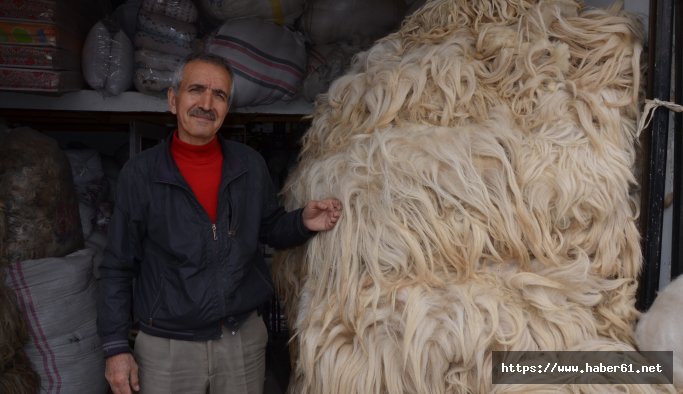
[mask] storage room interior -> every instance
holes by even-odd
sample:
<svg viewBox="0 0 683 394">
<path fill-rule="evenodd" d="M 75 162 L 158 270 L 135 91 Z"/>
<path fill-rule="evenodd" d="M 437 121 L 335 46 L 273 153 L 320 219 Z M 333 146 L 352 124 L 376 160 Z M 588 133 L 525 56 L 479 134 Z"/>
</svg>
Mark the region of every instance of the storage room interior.
<svg viewBox="0 0 683 394">
<path fill-rule="evenodd" d="M 283 201 L 306 187 L 294 182 L 288 191 L 283 190 L 301 160 L 302 143 L 310 130 L 324 128 L 315 120 L 328 119 L 322 110 L 339 110 L 352 95 L 329 97 L 350 83 L 341 80 L 368 70 L 374 59 L 355 63 L 358 54 L 365 54 L 388 36 L 402 29 L 410 16 L 445 0 L 292 0 L 270 1 L 158 0 L 23 0 L 0 2 L 0 243 L 0 320 L 24 320 L 0 329 L 0 392 L 17 393 L 109 393 L 99 341 L 95 330 L 97 271 L 106 243 L 108 226 L 114 207 L 118 173 L 128 160 L 171 134 L 176 129 L 175 116 L 169 112 L 166 97 L 176 66 L 188 54 L 201 48 L 230 60 L 235 70 L 235 100 L 219 132 L 224 137 L 250 146 L 262 155 Z M 681 116 L 673 104 L 653 111 L 652 121 L 636 140 L 635 176 L 639 193 L 637 222 L 642 260 L 635 303 L 640 312 L 646 312 L 663 289 L 678 276 L 683 265 L 681 233 Z M 674 0 L 625 0 L 613 7 L 611 0 L 564 1 L 570 9 L 624 9 L 643 25 L 639 111 L 647 98 L 680 104 L 682 47 L 675 36 L 683 31 L 683 7 Z M 318 392 L 324 372 L 308 375 L 301 350 L 296 347 L 308 331 L 295 332 L 286 299 L 278 290 L 265 307 L 263 318 L 269 333 L 264 394 Z M 45 205 L 30 199 L 45 192 L 64 171 L 70 171 L 79 224 L 57 217 L 60 207 L 39 212 Z M 406 387 L 382 382 L 352 392 L 434 392 L 481 392 L 488 385 L 471 381 L 443 389 L 421 385 L 405 377 Z M 78 246 L 66 250 L 36 236 L 32 241 L 31 232 L 53 237 L 57 228 L 72 225 L 81 230 Z M 11 383 L 38 377 L 39 391 L 27 384 L 24 392 Z M 472 3 L 494 3 L 501 15 L 507 15 L 506 0 L 479 0 Z M 272 268 L 275 249 L 262 245 L 267 264 Z M 564 3 L 559 0 L 508 0 L 512 3 Z M 49 168 L 47 152 L 66 168 Z M 324 386 L 327 393 L 352 393 Z M 137 332 L 134 325 L 130 338 L 131 347 Z M 378 98 L 368 93 L 366 104 Z M 452 0 L 455 7 L 468 1 Z M 64 260 L 73 254 L 75 263 Z"/>
</svg>

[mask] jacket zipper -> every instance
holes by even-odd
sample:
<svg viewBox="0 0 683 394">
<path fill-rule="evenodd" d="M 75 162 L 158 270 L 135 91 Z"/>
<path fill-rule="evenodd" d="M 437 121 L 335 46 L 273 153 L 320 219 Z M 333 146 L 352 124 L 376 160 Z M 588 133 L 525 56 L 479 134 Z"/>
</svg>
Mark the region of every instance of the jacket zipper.
<svg viewBox="0 0 683 394">
<path fill-rule="evenodd" d="M 213 237 L 214 241 L 216 241 L 218 240 L 217 233 L 217 228 L 216 224 L 212 223 L 211 226 L 213 233 Z"/>
</svg>

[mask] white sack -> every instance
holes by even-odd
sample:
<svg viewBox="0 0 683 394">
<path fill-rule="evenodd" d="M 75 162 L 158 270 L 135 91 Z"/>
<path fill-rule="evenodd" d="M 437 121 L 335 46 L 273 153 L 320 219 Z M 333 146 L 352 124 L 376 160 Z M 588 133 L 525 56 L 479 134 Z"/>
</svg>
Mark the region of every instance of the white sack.
<svg viewBox="0 0 683 394">
<path fill-rule="evenodd" d="M 683 303 L 683 274 L 664 288 L 658 295 L 648 311 L 641 316 L 636 327 L 635 338 L 639 351 L 673 351 L 673 366 L 674 384 L 679 390 L 683 388 L 683 337 L 680 332 L 683 325 L 683 315 L 680 310 Z M 667 364 L 671 361 L 661 360 Z"/>
<path fill-rule="evenodd" d="M 82 66 L 84 78 L 90 87 L 100 92 L 111 95 L 117 95 L 131 87 L 133 70 L 133 46 L 127 35 L 115 23 L 104 20 L 98 22 L 92 27 L 85 40 L 82 52 Z"/>
</svg>

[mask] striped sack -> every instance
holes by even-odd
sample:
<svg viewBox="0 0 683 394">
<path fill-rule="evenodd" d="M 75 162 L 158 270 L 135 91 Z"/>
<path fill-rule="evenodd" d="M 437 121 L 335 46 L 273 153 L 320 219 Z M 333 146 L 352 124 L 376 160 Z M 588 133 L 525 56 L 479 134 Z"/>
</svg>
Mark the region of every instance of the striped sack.
<svg viewBox="0 0 683 394">
<path fill-rule="evenodd" d="M 306 61 L 306 51 L 303 36 L 285 27 L 266 21 L 255 19 L 241 19 L 227 22 L 206 40 L 206 51 L 222 56 L 231 62 L 235 76 L 235 95 L 233 105 L 239 107 L 270 104 L 279 100 L 290 100 L 298 94 L 305 73 Z"/>
<path fill-rule="evenodd" d="M 18 306 L 26 320 L 31 341 L 25 347 L 25 351 L 41 378 L 41 393 L 67 394 L 74 393 L 106 393 L 107 384 L 104 375 L 104 362 L 100 340 L 96 331 L 96 283 L 93 273 L 93 262 L 94 252 L 86 248 L 61 258 L 55 257 L 40 259 L 19 261 L 9 265 L 7 275 L 7 283 L 16 293 Z"/>
</svg>

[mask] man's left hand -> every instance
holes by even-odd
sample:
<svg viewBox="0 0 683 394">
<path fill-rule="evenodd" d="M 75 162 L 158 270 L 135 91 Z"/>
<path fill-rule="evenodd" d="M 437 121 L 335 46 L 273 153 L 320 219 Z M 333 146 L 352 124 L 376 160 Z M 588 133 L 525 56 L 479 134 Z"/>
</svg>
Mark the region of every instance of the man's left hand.
<svg viewBox="0 0 683 394">
<path fill-rule="evenodd" d="M 326 231 L 333 228 L 341 216 L 342 204 L 338 199 L 330 198 L 332 199 L 316 200 L 310 200 L 305 206 L 302 214 L 303 222 L 307 229 L 311 231 Z"/>
</svg>

